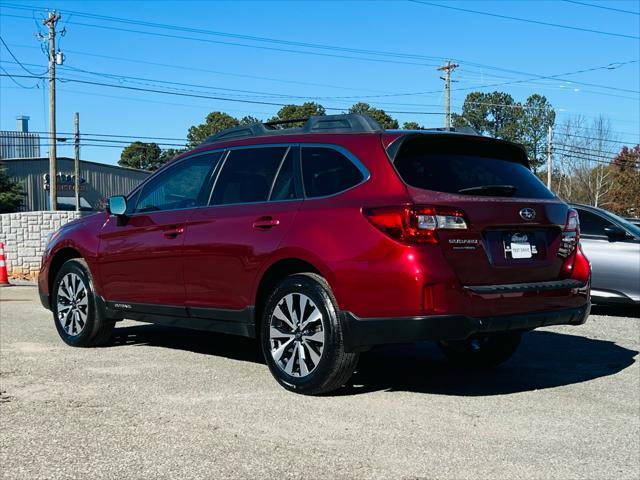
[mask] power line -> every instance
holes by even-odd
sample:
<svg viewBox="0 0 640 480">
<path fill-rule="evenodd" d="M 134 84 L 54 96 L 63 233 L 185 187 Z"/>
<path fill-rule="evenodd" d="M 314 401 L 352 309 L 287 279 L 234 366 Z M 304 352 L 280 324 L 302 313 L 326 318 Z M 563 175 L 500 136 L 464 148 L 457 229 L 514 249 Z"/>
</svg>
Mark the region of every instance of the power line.
<svg viewBox="0 0 640 480">
<path fill-rule="evenodd" d="M 621 144 L 625 143 L 634 144 L 640 143 L 640 137 L 634 141 L 626 140 L 622 140 L 602 139 L 600 138 L 581 135 L 566 133 L 559 131 L 555 130 L 553 133 L 561 137 L 563 136 L 572 137 L 591 140 L 601 141 L 603 142 Z"/>
<path fill-rule="evenodd" d="M 96 82 L 91 82 L 75 79 L 60 79 L 63 81 L 68 81 L 95 85 L 99 85 L 116 88 L 125 88 L 130 90 L 147 91 L 155 93 L 174 94 L 178 95 L 178 93 L 174 92 L 161 91 L 157 90 L 128 87 L 120 85 L 105 84 Z M 198 98 L 205 98 L 217 100 L 235 101 L 243 103 L 256 103 L 280 106 L 286 105 L 273 102 L 261 102 L 219 97 L 213 97 L 202 95 L 196 95 L 180 94 L 183 96 L 190 96 Z M 430 112 L 408 111 L 388 111 L 388 113 L 424 114 L 443 114 L 440 112 Z M 331 107 L 327 107 L 327 109 L 334 110 L 344 110 L 344 108 Z M 19 77 L 32 78 L 42 78 L 35 76 L 26 76 L 19 75 Z M 625 141 L 620 141 L 620 143 L 634 143 L 636 142 L 627 140 Z M 11 74 L 1 76 L 12 76 Z M 94 74 L 98 72 L 90 72 Z M 406 104 L 410 106 L 414 104 Z"/>
<path fill-rule="evenodd" d="M 71 14 L 77 17 L 154 28 L 176 31 L 244 40 L 281 45 L 332 51 L 396 58 L 418 60 L 441 61 L 440 57 L 417 54 L 375 50 L 306 42 L 259 36 L 203 29 L 178 25 L 119 17 L 109 16 L 71 10 L 59 10 L 63 13 Z M 37 7 L 23 6 L 12 4 L 4 3 L 3 6 L 20 10 L 39 11 Z M 86 26 L 98 26 L 93 24 L 85 24 L 70 21 L 67 23 Z M 100 26 L 106 28 L 116 28 L 114 27 Z"/>
<path fill-rule="evenodd" d="M 150 65 L 181 70 L 188 70 L 219 75 L 270 81 L 280 83 L 307 85 L 315 87 L 323 87 L 344 90 L 362 91 L 362 89 L 354 87 L 349 87 L 320 83 L 285 79 L 246 74 L 242 74 L 234 72 L 228 72 L 176 64 L 172 64 L 157 62 L 153 62 L 146 60 L 115 56 L 98 54 L 93 53 L 67 49 L 66 52 L 70 54 L 85 56 L 146 65 Z M 11 44 L 14 46 L 25 48 L 36 49 L 36 47 L 20 44 Z M 377 90 L 369 90 L 374 92 Z"/>
<path fill-rule="evenodd" d="M 610 7 L 602 5 L 598 5 L 585 2 L 578 1 L 572 0 L 561 0 L 567 3 L 570 3 L 585 6 L 596 8 L 624 13 L 636 15 L 640 16 L 640 12 L 637 12 Z"/>
<path fill-rule="evenodd" d="M 617 155 L 616 149 L 610 151 L 573 144 L 558 142 L 553 141 L 553 145 L 556 146 L 563 147 L 584 153 L 592 154 L 595 156 L 604 156 L 609 159 L 608 155 Z"/>
<path fill-rule="evenodd" d="M 336 51 L 386 57 L 388 60 L 338 56 L 345 58 L 399 63 L 388 59 L 388 57 L 420 60 L 441 61 L 441 57 L 429 56 L 414 54 L 350 48 L 339 46 L 320 44 L 253 36 L 234 33 L 198 29 L 168 24 L 149 22 L 118 17 L 112 17 L 67 10 L 66 12 L 77 16 L 107 21 L 146 26 L 148 27 L 191 32 L 201 34 L 246 39 L 257 42 L 264 42 Z M 111 26 L 88 24 L 77 22 L 68 22 L 78 25 L 98 28 L 118 30 L 149 35 L 165 36 L 189 40 L 218 43 L 249 48 L 268 49 L 274 49 L 268 47 L 210 40 L 192 37 L 185 37 L 175 36 L 153 32 L 119 28 Z M 534 75 L 534 74 L 466 61 L 462 59 L 452 59 L 453 61 L 479 67 L 524 75 Z M 325 55 L 317 52 L 281 49 L 276 50 L 300 54 Z M 615 90 L 619 88 L 595 84 L 574 81 L 573 83 Z M 38 11 L 34 8 L 5 4 L 10 8 Z M 414 63 L 408 62 L 409 64 L 421 66 L 437 66 L 436 64 Z M 612 69 L 622 64 L 612 63 L 605 67 L 597 67 Z M 427 93 L 439 93 L 436 91 L 430 92 L 416 92 L 416 94 Z M 583 71 L 577 71 L 569 74 L 585 73 Z M 638 92 L 633 90 L 619 89 L 623 91 Z M 541 79 L 547 77 L 538 75 L 536 77 Z M 565 80 L 557 76 L 552 76 L 560 80 Z M 509 83 L 489 85 L 495 86 Z"/>
<path fill-rule="evenodd" d="M 121 138 L 148 139 L 157 140 L 185 141 L 189 141 L 185 138 L 165 137 L 157 137 L 134 135 L 108 134 L 100 133 L 86 133 L 82 132 L 83 137 L 98 137 Z M 73 132 L 56 132 L 60 135 L 73 135 Z M 50 133 L 47 131 L 30 131 L 30 133 Z"/>
<path fill-rule="evenodd" d="M 425 92 L 414 92 L 390 93 L 370 95 L 328 96 L 309 96 L 285 94 L 247 90 L 232 89 L 220 87 L 211 87 L 204 85 L 191 84 L 161 80 L 148 79 L 112 73 L 95 72 L 81 69 L 74 67 L 64 67 L 90 74 L 102 76 L 109 78 L 113 77 L 120 78 L 128 78 L 176 85 L 193 86 L 201 88 L 206 88 L 260 94 L 270 98 L 276 97 L 287 98 L 310 99 L 322 100 L 329 99 L 335 100 L 346 99 L 387 98 L 401 96 L 414 96 L 440 92 L 436 90 Z M 496 86 L 520 83 L 528 83 L 528 79 L 522 79 L 511 81 L 484 85 L 453 89 L 453 91 L 470 90 L 481 89 Z M 553 78 L 604 69 L 610 69 L 610 64 L 607 65 L 554 75 L 536 77 L 536 79 Z M 616 64 L 619 66 L 640 62 L 637 60 Z M 640 91 L 636 91 L 612 87 L 612 89 L 627 91 L 634 93 L 640 93 Z M 618 96 L 601 92 L 592 92 L 601 95 Z M 410 106 L 417 106 L 414 104 L 403 104 Z M 636 99 L 624 96 L 623 98 Z M 390 105 L 403 105 L 398 103 Z M 35 66 L 39 65 L 29 64 Z"/>
<path fill-rule="evenodd" d="M 138 83 L 144 85 L 150 85 L 142 82 L 153 82 L 162 84 L 192 87 L 223 91 L 257 94 L 263 97 L 278 98 L 309 98 L 311 97 L 271 93 L 251 90 L 235 89 L 198 84 L 152 79 L 142 77 L 102 72 L 96 72 L 69 66 L 64 67 L 64 69 L 68 69 L 113 80 L 137 80 L 140 82 L 130 82 L 133 83 Z M 195 91 L 193 90 L 184 90 L 187 91 Z M 236 94 L 238 96 L 245 96 Z"/>
<path fill-rule="evenodd" d="M 131 135 L 114 134 L 94 133 L 88 132 L 83 134 L 83 139 L 90 139 L 93 141 L 103 141 L 93 137 L 112 138 L 130 139 L 128 140 L 106 140 L 114 142 L 130 143 L 131 139 L 140 140 L 152 140 L 156 141 L 161 140 L 188 142 L 186 138 Z M 571 134 L 563 134 L 558 132 L 554 132 L 559 136 L 563 136 L 576 137 L 585 139 L 589 139 L 616 144 L 631 143 L 635 142 L 628 142 L 597 138 Z M 596 152 L 601 152 L 601 150 L 594 149 L 577 145 L 568 144 L 557 142 L 554 145 L 569 147 L 582 150 L 588 150 Z M 184 144 L 178 144 L 155 142 L 163 145 L 184 146 Z M 73 132 L 58 132 L 58 135 L 73 135 Z M 46 134 L 49 131 L 31 131 L 30 133 Z"/>
<path fill-rule="evenodd" d="M 68 23 L 74 25 L 117 31 L 177 39 L 195 41 L 207 43 L 220 44 L 241 47 L 253 48 L 257 49 L 319 56 L 376 62 L 421 66 L 430 66 L 435 64 L 427 64 L 423 62 L 412 62 L 400 60 L 395 60 L 391 58 L 374 58 L 349 55 L 333 54 L 324 52 L 304 51 L 292 49 L 276 47 L 269 47 L 261 45 L 255 45 L 194 37 L 181 35 L 147 31 L 111 26 L 93 24 L 73 21 Z M 5 17 L 24 18 L 31 18 L 19 15 L 4 14 Z"/>
<path fill-rule="evenodd" d="M 554 79 L 562 81 L 566 81 L 581 85 L 592 86 L 599 88 L 605 88 L 611 90 L 621 91 L 638 94 L 640 91 L 616 87 L 606 86 L 584 82 L 573 81 L 565 80 L 561 77 L 573 75 L 607 69 L 612 69 L 611 65 L 617 65 L 612 68 L 618 68 L 621 66 L 640 62 L 640 60 L 630 60 L 632 61 L 619 62 L 602 66 L 589 68 L 560 74 L 550 75 L 540 75 L 527 79 L 522 79 L 510 81 L 493 83 L 480 86 L 459 88 L 451 90 L 454 91 L 460 91 L 486 88 L 498 86 L 509 85 L 528 82 L 532 80 Z"/>
<path fill-rule="evenodd" d="M 408 0 L 412 2 L 435 7 L 442 8 L 492 17 L 500 18 L 541 25 L 572 30 L 623 38 L 635 39 L 640 39 L 640 36 L 629 35 L 586 28 L 560 24 L 510 16 L 474 10 L 448 5 L 443 5 L 431 2 L 420 0 Z"/>
<path fill-rule="evenodd" d="M 48 72 L 47 71 L 43 72 L 44 73 L 38 74 L 34 73 L 27 69 L 13 53 L 2 37 L 1 35 L 0 37 L 0 41 L 4 46 L 10 55 L 21 68 L 28 73 L 32 75 L 43 75 Z"/>
<path fill-rule="evenodd" d="M 14 77 L 17 75 L 13 75 L 8 72 L 4 68 L 0 66 L 0 70 L 5 73 L 0 76 L 4 76 L 9 77 L 9 78 L 14 84 L 23 89 L 29 89 L 38 88 L 38 84 L 37 84 L 33 86 L 29 86 L 23 85 L 17 81 Z"/>
<path fill-rule="evenodd" d="M 567 155 L 571 155 L 580 156 L 586 159 L 608 163 L 611 163 L 614 159 L 615 155 L 610 156 L 597 155 L 587 152 L 585 152 L 564 147 L 556 148 L 554 146 L 553 151 L 555 153 L 559 153 Z"/>
<path fill-rule="evenodd" d="M 73 79 L 60 79 L 64 81 L 104 86 L 139 91 L 146 91 L 154 93 L 170 94 L 189 97 L 213 99 L 216 100 L 236 101 L 236 102 L 253 104 L 254 103 L 264 104 L 280 106 L 286 105 L 273 102 L 262 102 L 239 99 L 217 97 L 213 97 L 204 95 L 189 94 L 176 92 L 170 92 L 159 90 L 133 87 L 129 87 L 122 85 L 116 85 Z M 404 111 L 400 112 L 391 110 L 386 112 L 389 113 L 424 114 L 435 114 L 442 115 L 442 112 L 432 112 Z M 344 110 L 344 108 L 330 107 L 325 107 L 330 110 Z M 625 140 L 620 140 L 620 143 L 636 143 L 635 141 Z M 17 77 L 34 78 L 42 78 L 33 76 L 19 75 Z M 563 133 L 557 131 L 557 135 L 563 135 Z M 617 141 L 611 140 L 610 141 L 615 143 Z M 1 76 L 11 76 L 9 75 L 0 75 Z M 621 132 L 612 132 L 615 133 L 623 133 Z M 156 137 L 148 137 L 152 139 Z"/>
<path fill-rule="evenodd" d="M 557 92 L 570 93 L 578 92 L 625 99 L 638 100 L 637 96 L 631 96 L 583 88 L 586 86 L 593 86 L 593 87 L 607 90 L 622 91 L 630 90 L 629 92 L 637 95 L 639 91 L 615 87 L 611 87 L 598 84 L 593 84 L 560 78 L 547 79 L 541 78 L 530 78 L 513 85 L 521 87 L 533 86 L 538 89 L 543 90 L 553 90 Z M 483 78 L 483 74 L 474 74 L 470 76 L 466 74 L 464 68 L 457 77 L 460 82 L 475 84 L 479 82 L 485 83 L 488 79 Z M 499 76 L 489 75 L 487 76 L 498 78 L 514 78 Z M 542 80 L 556 80 L 553 82 L 546 82 Z"/>
<path fill-rule="evenodd" d="M 207 95 L 192 93 L 169 91 L 156 89 L 136 87 L 124 85 L 116 85 L 107 83 L 68 78 L 57 78 L 62 82 L 68 82 L 91 85 L 136 91 L 188 97 L 233 102 L 274 106 L 285 106 L 290 104 L 283 103 L 260 101 L 256 100 L 238 99 Z M 386 113 L 403 114 L 430 115 L 444 115 L 444 112 L 408 111 L 394 111 L 390 110 Z M 329 107 L 325 106 L 325 110 L 340 111 L 344 111 L 344 107 Z M 14 75 L 18 78 L 44 78 L 38 76 Z M 0 76 L 8 76 L 1 73 Z"/>
<path fill-rule="evenodd" d="M 81 142 L 78 146 L 85 147 L 111 148 L 118 148 L 122 149 L 126 147 L 126 145 L 119 145 L 99 144 L 83 143 Z M 56 145 L 57 148 L 70 147 L 74 147 L 74 143 L 70 143 L 66 145 L 58 143 Z M 44 143 L 39 145 L 44 148 L 50 147 L 53 145 Z M 6 147 L 15 146 L 15 144 L 0 144 L 0 146 Z"/>
<path fill-rule="evenodd" d="M 97 96 L 147 103 L 152 103 L 166 105 L 171 105 L 191 108 L 204 109 L 203 105 L 186 104 L 169 102 L 156 101 L 148 99 L 109 95 L 65 89 L 60 89 L 60 91 L 76 94 Z M 376 102 L 375 105 L 380 106 L 390 105 L 395 106 L 428 107 L 442 107 L 441 104 L 408 103 L 392 102 Z M 464 102 L 467 103 L 479 105 L 502 106 L 512 108 L 519 108 L 525 110 L 535 110 L 540 109 L 537 107 L 530 107 L 520 104 L 515 104 L 511 105 L 486 102 Z M 315 100 L 320 100 L 326 97 L 315 97 L 293 96 L 288 98 Z M 252 110 L 243 112 L 252 114 L 259 113 L 270 116 L 270 112 L 256 112 Z M 571 114 L 571 112 L 560 109 L 555 114 Z M 455 109 L 462 109 L 464 105 L 456 105 Z M 134 83 L 141 83 L 139 82 L 131 82 Z"/>
<path fill-rule="evenodd" d="M 273 94 L 251 90 L 245 90 L 229 89 L 227 90 L 247 92 L 265 95 L 272 99 L 274 95 L 281 98 L 288 98 L 314 100 L 316 101 L 320 100 L 329 99 L 340 101 L 340 99 L 350 99 L 361 100 L 370 96 L 310 96 L 290 95 L 278 93 L 279 94 Z M 77 69 L 78 70 L 86 73 L 110 78 L 127 79 L 136 79 L 151 82 L 167 83 L 173 85 L 195 86 L 201 88 L 221 89 L 218 87 L 210 87 L 205 85 L 201 85 L 150 79 L 141 77 L 137 77 L 99 72 Z M 502 104 L 486 102 L 465 102 L 472 104 L 494 106 L 501 106 L 526 110 L 529 109 L 536 109 L 536 107 L 530 107 L 520 104 Z M 424 107 L 424 104 L 408 103 L 386 103 L 388 105 L 401 105 L 413 107 Z M 157 85 L 134 81 L 130 83 L 139 83 L 143 85 L 155 87 Z M 388 113 L 418 113 L 416 112 L 401 112 L 389 110 Z M 202 93 L 194 90 L 185 90 L 195 93 Z M 386 102 L 377 102 L 378 105 L 385 105 Z M 564 111 L 556 113 L 564 113 L 568 114 L 569 112 Z M 328 109 L 339 110 L 337 107 L 333 108 Z M 461 105 L 455 108 L 462 108 Z M 438 105 L 429 105 L 432 106 L 440 106 Z"/>
<path fill-rule="evenodd" d="M 569 157 L 573 157 L 578 160 L 586 161 L 590 163 L 594 163 L 606 165 L 611 165 L 612 161 L 607 161 L 590 158 L 582 156 L 579 155 L 574 152 L 562 152 L 562 155 L 565 156 Z M 554 150 L 554 154 L 556 153 Z"/>
</svg>

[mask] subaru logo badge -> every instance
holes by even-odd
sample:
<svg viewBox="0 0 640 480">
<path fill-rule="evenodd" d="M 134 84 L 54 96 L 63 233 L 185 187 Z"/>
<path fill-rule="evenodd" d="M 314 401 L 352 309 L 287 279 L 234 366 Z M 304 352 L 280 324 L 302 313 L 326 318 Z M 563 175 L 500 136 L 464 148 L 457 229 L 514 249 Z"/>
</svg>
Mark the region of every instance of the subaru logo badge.
<svg viewBox="0 0 640 480">
<path fill-rule="evenodd" d="M 535 219 L 536 215 L 536 213 L 534 209 L 530 208 L 524 208 L 520 210 L 519 215 L 520 215 L 522 219 L 529 221 Z"/>
</svg>

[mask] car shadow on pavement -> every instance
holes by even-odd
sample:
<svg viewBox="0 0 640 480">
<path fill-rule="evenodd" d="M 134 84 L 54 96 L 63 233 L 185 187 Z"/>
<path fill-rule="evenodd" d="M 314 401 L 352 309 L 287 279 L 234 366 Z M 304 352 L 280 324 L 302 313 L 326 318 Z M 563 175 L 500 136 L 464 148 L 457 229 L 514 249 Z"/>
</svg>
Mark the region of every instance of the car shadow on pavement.
<svg viewBox="0 0 640 480">
<path fill-rule="evenodd" d="M 640 307 L 635 305 L 631 306 L 625 305 L 593 305 L 591 311 L 591 315 L 595 315 L 614 316 L 623 317 L 640 318 Z"/>
<path fill-rule="evenodd" d="M 163 326 L 154 324 L 143 324 L 132 326 L 120 327 L 116 324 L 110 346 L 143 345 L 177 349 L 202 354 L 220 356 L 236 360 L 246 361 L 258 363 L 265 363 L 259 350 L 257 342 L 253 339 L 231 335 Z"/>
<path fill-rule="evenodd" d="M 345 396 L 379 390 L 394 391 L 409 391 L 444 395 L 471 396 L 499 395 L 543 389 L 578 383 L 614 374 L 632 365 L 638 352 L 617 345 L 613 342 L 548 331 L 536 330 L 525 334 L 518 350 L 512 359 L 502 365 L 491 370 L 475 371 L 454 368 L 446 361 L 435 344 L 427 343 L 381 347 L 362 354 L 358 368 L 347 386 L 337 393 Z"/>
<path fill-rule="evenodd" d="M 329 395 L 354 395 L 377 391 L 406 391 L 444 395 L 471 396 L 498 395 L 543 389 L 578 383 L 614 374 L 633 364 L 637 351 L 621 347 L 613 342 L 548 331 L 537 330 L 524 334 L 522 343 L 513 358 L 501 366 L 489 371 L 472 371 L 454 368 L 446 361 L 435 344 L 430 342 L 382 346 L 361 354 L 360 361 L 352 378 L 346 386 Z M 228 335 L 147 324 L 115 328 L 111 346 L 143 345 L 175 349 L 244 361 L 265 364 L 256 340 Z M 270 374 L 265 367 L 265 376 Z"/>
</svg>

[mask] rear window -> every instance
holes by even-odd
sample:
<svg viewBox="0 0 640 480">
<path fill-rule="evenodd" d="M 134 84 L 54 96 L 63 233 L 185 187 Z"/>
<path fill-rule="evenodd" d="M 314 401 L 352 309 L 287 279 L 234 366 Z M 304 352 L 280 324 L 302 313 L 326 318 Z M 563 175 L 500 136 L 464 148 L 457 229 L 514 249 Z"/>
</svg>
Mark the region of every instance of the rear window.
<svg viewBox="0 0 640 480">
<path fill-rule="evenodd" d="M 538 178 L 525 166 L 526 160 L 522 151 L 516 147 L 506 144 L 461 138 L 430 138 L 423 136 L 413 139 L 408 139 L 400 148 L 395 158 L 394 164 L 400 176 L 409 186 L 441 192 L 474 195 L 501 196 L 544 199 L 555 197 Z"/>
</svg>

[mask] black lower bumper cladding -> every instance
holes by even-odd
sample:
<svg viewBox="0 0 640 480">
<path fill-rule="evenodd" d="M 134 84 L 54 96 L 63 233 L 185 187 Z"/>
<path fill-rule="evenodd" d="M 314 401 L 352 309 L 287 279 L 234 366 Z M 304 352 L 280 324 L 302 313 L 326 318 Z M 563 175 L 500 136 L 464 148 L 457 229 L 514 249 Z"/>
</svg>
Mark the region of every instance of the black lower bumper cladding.
<svg viewBox="0 0 640 480">
<path fill-rule="evenodd" d="M 463 340 L 475 334 L 530 330 L 540 327 L 556 325 L 579 325 L 585 322 L 590 312 L 590 302 L 580 307 L 542 312 L 502 316 L 482 317 L 473 317 L 458 315 L 440 315 L 419 317 L 359 318 L 349 312 L 342 312 L 345 347 L 347 351 L 361 351 L 376 345 L 422 341 Z"/>
</svg>

